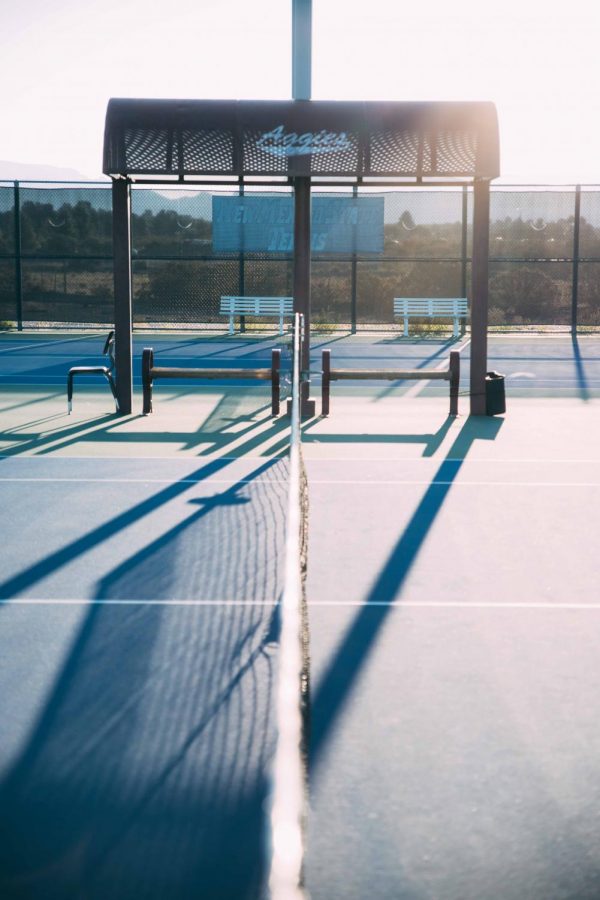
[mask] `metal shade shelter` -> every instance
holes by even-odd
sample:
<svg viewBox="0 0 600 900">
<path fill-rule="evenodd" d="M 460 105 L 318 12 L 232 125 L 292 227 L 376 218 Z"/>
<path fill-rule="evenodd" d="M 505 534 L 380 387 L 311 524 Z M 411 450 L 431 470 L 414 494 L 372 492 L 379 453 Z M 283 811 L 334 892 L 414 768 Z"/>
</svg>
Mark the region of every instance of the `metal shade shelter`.
<svg viewBox="0 0 600 900">
<path fill-rule="evenodd" d="M 245 184 L 290 184 L 295 196 L 294 253 L 294 308 L 305 316 L 306 331 L 302 355 L 302 369 L 309 369 L 310 283 L 310 185 L 424 185 L 473 184 L 474 196 L 471 311 L 472 352 L 470 393 L 472 414 L 485 414 L 485 380 L 487 364 L 487 288 L 489 229 L 489 184 L 499 173 L 499 141 L 495 105 L 482 102 L 430 102 L 244 101 L 112 99 L 108 105 L 105 128 L 103 171 L 113 179 L 113 215 L 117 394 L 122 414 L 131 412 L 132 390 L 131 340 L 132 315 L 130 217 L 130 182 L 146 183 Z M 309 383 L 305 383 L 304 401 L 308 409 Z"/>
</svg>

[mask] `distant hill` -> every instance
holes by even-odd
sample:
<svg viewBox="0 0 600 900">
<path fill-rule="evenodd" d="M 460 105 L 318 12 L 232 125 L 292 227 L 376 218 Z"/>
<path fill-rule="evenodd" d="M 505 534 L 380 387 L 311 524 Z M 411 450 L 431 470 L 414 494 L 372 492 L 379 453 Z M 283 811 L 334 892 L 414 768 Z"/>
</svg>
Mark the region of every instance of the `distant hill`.
<svg viewBox="0 0 600 900">
<path fill-rule="evenodd" d="M 57 167 L 43 164 L 25 163 L 14 161 L 0 160 L 0 181 L 82 181 L 87 182 L 100 179 L 92 179 L 79 171 L 69 168 Z"/>
</svg>

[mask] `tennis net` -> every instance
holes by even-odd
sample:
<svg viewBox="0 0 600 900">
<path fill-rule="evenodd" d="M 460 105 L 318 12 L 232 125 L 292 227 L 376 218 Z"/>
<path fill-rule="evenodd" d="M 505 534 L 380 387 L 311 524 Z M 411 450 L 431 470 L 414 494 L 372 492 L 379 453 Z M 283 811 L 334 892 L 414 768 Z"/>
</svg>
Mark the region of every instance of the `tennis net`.
<svg viewBox="0 0 600 900">
<path fill-rule="evenodd" d="M 300 900 L 304 897 L 303 880 L 304 837 L 307 789 L 307 759 L 309 680 L 308 622 L 305 585 L 307 560 L 308 497 L 306 473 L 302 457 L 300 392 L 301 388 L 300 356 L 303 322 L 303 316 L 296 314 L 294 322 L 289 470 L 289 490 L 285 560 L 285 580 L 281 603 L 281 625 L 276 706 L 277 740 L 274 762 L 270 819 L 271 853 L 269 883 L 271 900 Z"/>
</svg>

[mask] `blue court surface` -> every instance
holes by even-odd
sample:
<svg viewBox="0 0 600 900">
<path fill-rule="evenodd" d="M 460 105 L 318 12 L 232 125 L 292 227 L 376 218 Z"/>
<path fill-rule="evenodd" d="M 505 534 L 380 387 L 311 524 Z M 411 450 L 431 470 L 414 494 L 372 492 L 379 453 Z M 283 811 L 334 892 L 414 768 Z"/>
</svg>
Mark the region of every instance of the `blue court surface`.
<svg viewBox="0 0 600 900">
<path fill-rule="evenodd" d="M 569 335 L 490 334 L 489 339 L 488 367 L 504 374 L 510 396 L 571 396 L 586 399 L 600 394 L 600 338 L 588 334 L 574 338 Z M 361 333 L 354 335 L 333 332 L 312 337 L 311 372 L 315 386 L 320 382 L 321 350 L 331 350 L 332 367 L 399 369 L 443 367 L 451 349 L 460 349 L 463 391 L 468 386 L 469 338 L 404 337 L 394 334 Z M 290 336 L 217 335 L 156 333 L 134 334 L 134 383 L 139 384 L 141 377 L 141 351 L 146 345 L 154 348 L 156 365 L 179 367 L 190 366 L 240 368 L 240 384 L 244 383 L 243 368 L 270 366 L 271 347 L 283 347 L 282 366 L 285 371 L 290 362 Z M 94 332 L 68 333 L 58 336 L 54 333 L 0 333 L 0 384 L 64 386 L 69 366 L 102 364 L 101 350 L 104 336 Z M 410 385 L 390 382 L 388 391 L 410 391 Z M 370 391 L 364 384 L 350 387 L 351 394 Z M 434 384 L 425 389 L 430 393 L 443 392 L 444 388 Z M 346 391 L 347 385 L 338 385 L 336 391 Z"/>
<path fill-rule="evenodd" d="M 312 659 L 304 888 L 312 900 L 594 900 L 600 897 L 600 780 L 598 538 L 600 531 L 600 340 L 593 337 L 490 335 L 489 368 L 506 375 L 507 415 L 475 418 L 468 416 L 469 340 L 331 334 L 313 336 L 313 393 L 320 413 L 319 351 L 330 348 L 334 365 L 359 368 L 433 368 L 446 365 L 449 349 L 462 349 L 459 417 L 449 418 L 446 382 L 334 382 L 330 415 L 303 423 L 303 450 L 309 486 L 308 608 Z M 269 387 L 245 382 L 242 368 L 269 364 L 270 349 L 282 340 L 272 336 L 136 335 L 134 413 L 117 417 L 107 385 L 93 379 L 76 384 L 72 416 L 66 414 L 66 372 L 71 365 L 101 364 L 102 334 L 0 334 L 0 474 L 3 553 L 0 558 L 0 892 L 2 898 L 267 898 L 270 849 L 267 819 L 276 733 L 275 702 L 289 474 L 289 419 L 270 416 Z M 157 365 L 241 367 L 240 383 L 156 383 L 153 415 L 141 417 L 140 353 L 154 346 Z"/>
</svg>

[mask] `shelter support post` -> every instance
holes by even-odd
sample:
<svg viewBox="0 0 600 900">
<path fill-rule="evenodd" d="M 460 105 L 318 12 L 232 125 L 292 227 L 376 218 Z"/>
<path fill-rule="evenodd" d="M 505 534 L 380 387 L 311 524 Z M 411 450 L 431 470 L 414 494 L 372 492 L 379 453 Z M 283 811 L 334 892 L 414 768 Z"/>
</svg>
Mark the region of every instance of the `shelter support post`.
<svg viewBox="0 0 600 900">
<path fill-rule="evenodd" d="M 113 221 L 114 311 L 115 337 L 115 376 L 118 405 L 121 414 L 130 414 L 132 410 L 133 381 L 132 376 L 132 281 L 131 258 L 131 207 L 130 184 L 126 178 L 113 179 L 112 188 Z"/>
<path fill-rule="evenodd" d="M 294 185 L 295 202 L 294 207 L 294 265 L 293 284 L 294 312 L 302 314 L 304 318 L 304 329 L 301 346 L 301 417 L 306 418 L 315 416 L 315 401 L 309 398 L 310 390 L 310 309 L 311 305 L 310 288 L 311 262 L 311 184 L 310 177 L 300 176 L 295 178 Z"/>
<path fill-rule="evenodd" d="M 488 319 L 488 271 L 490 192 L 490 183 L 488 179 L 475 179 L 474 184 L 474 195 L 472 259 L 471 336 L 470 405 L 470 415 L 486 415 L 486 408 L 487 339 Z"/>
</svg>

